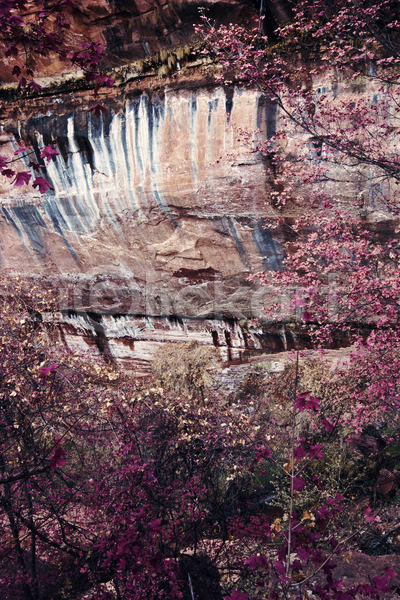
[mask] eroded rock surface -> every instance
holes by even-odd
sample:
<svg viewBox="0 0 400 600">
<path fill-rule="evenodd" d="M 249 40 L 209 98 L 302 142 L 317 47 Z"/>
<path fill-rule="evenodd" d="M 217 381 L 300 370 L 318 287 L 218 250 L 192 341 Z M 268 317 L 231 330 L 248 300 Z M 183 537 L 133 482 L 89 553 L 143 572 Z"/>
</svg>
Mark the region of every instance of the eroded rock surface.
<svg viewBox="0 0 400 600">
<path fill-rule="evenodd" d="M 170 340 L 195 339 L 220 347 L 224 360 L 241 360 L 246 353 L 286 351 L 296 344 L 290 328 L 258 324 L 253 321 L 264 317 L 264 307 L 269 301 L 269 290 L 248 281 L 248 276 L 264 269 L 281 269 L 287 231 L 264 227 L 270 215 L 268 204 L 271 175 L 266 162 L 238 139 L 237 127 L 249 131 L 259 130 L 258 140 L 274 135 L 277 125 L 276 106 L 265 101 L 256 90 L 218 86 L 196 61 L 188 62 L 183 69 L 175 68 L 165 79 L 152 74 L 128 76 L 112 89 L 101 89 L 99 101 L 107 110 L 98 117 L 87 110 L 93 103 L 90 91 L 76 91 L 70 83 L 62 93 L 49 86 L 34 97 L 0 95 L 2 126 L 0 137 L 3 154 L 13 159 L 17 143 L 24 144 L 30 152 L 20 170 L 28 169 L 29 157 L 43 164 L 40 175 L 46 178 L 53 188 L 43 196 L 28 186 L 12 187 L 4 177 L 0 184 L 0 269 L 5 273 L 20 272 L 44 285 L 44 278 L 52 278 L 52 287 L 58 291 L 64 342 L 74 348 L 102 353 L 122 363 L 143 366 L 159 343 Z M 196 4 L 148 3 L 103 0 L 95 3 L 81 0 L 72 29 L 74 35 L 94 39 L 100 34 L 106 42 L 109 65 L 114 67 L 191 41 Z M 209 2 L 220 22 L 258 18 L 258 9 L 243 1 Z M 285 2 L 270 2 L 263 5 L 267 12 L 266 26 L 289 18 Z M 43 62 L 38 66 L 41 76 L 49 78 L 60 73 L 60 65 Z M 59 153 L 48 165 L 40 157 L 41 148 L 53 142 Z M 291 291 L 287 289 L 278 301 L 286 305 Z M 354 196 L 355 185 L 351 180 L 344 192 Z M 302 206 L 290 206 L 294 217 L 302 212 Z M 8 78 L 5 64 L 4 81 Z"/>
<path fill-rule="evenodd" d="M 101 70 L 122 66 L 137 60 L 144 60 L 158 53 L 190 45 L 195 41 L 194 24 L 200 22 L 199 6 L 206 8 L 211 19 L 226 24 L 234 22 L 257 24 L 259 8 L 250 0 L 203 0 L 200 4 L 191 0 L 76 0 L 74 9 L 64 13 L 63 17 L 71 26 L 64 36 L 69 48 L 78 49 L 83 42 L 98 41 L 105 46 L 104 59 L 100 66 Z M 43 79 L 48 83 L 69 71 L 78 72 L 52 55 L 46 57 L 36 56 L 35 76 Z M 270 1 L 265 4 L 271 32 L 280 20 L 285 20 L 289 13 L 285 2 Z M 5 52 L 1 52 L 1 84 L 8 84 L 15 81 L 12 72 L 14 60 L 3 56 Z M 26 3 L 26 16 L 31 19 L 41 8 L 41 3 L 34 0 Z M 0 41 L 0 50 L 4 49 L 9 43 Z M 52 27 L 50 19 L 47 27 Z"/>
<path fill-rule="evenodd" d="M 93 313 L 103 319 L 112 354 L 119 357 L 131 352 L 137 358 L 150 356 L 154 343 L 169 339 L 174 326 L 187 339 L 194 337 L 225 348 L 263 347 L 235 322 L 262 317 L 266 291 L 247 281 L 248 274 L 262 270 L 281 268 L 283 256 L 280 235 L 273 235 L 265 227 L 267 183 L 263 161 L 237 141 L 236 126 L 267 131 L 275 110 L 260 102 L 259 93 L 249 90 L 207 88 L 194 82 L 191 89 L 125 89 L 123 94 L 113 90 L 107 100 L 107 113 L 97 118 L 86 111 L 83 96 L 52 98 L 45 113 L 43 100 L 21 106 L 18 129 L 10 118 L 2 135 L 3 151 L 12 156 L 18 140 L 23 140 L 39 161 L 41 147 L 55 141 L 59 154 L 42 171 L 54 189 L 42 196 L 29 187 L 11 188 L 5 181 L 2 188 L 0 258 L 3 272 L 19 272 L 34 277 L 53 276 L 60 289 L 60 309 L 76 314 Z M 123 338 L 137 340 L 135 350 L 119 341 Z M 140 327 L 135 324 L 135 318 L 145 319 Z M 171 319 L 181 319 L 180 324 L 171 326 Z M 139 336 L 135 331 L 144 329 L 147 334 Z"/>
</svg>

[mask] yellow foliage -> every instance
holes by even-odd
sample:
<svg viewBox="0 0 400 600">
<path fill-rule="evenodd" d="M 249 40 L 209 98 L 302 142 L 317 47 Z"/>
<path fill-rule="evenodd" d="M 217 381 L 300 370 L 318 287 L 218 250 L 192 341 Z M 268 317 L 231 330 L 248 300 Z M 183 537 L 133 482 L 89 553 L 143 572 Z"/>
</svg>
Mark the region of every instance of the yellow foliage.
<svg viewBox="0 0 400 600">
<path fill-rule="evenodd" d="M 190 395 L 200 396 L 204 399 L 204 391 L 211 386 L 213 379 L 213 372 L 219 366 L 221 361 L 216 349 L 208 346 L 203 345 L 195 341 L 187 343 L 167 343 L 162 345 L 155 354 L 152 365 L 153 373 L 163 388 L 169 390 Z"/>
</svg>

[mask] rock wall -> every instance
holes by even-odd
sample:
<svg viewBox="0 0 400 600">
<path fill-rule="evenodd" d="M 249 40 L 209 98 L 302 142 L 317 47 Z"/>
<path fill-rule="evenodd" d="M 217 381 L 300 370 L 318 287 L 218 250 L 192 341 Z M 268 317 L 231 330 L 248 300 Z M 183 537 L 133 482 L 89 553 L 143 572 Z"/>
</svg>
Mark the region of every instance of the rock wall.
<svg viewBox="0 0 400 600">
<path fill-rule="evenodd" d="M 264 227 L 268 214 L 269 179 L 267 165 L 238 140 L 237 128 L 258 132 L 259 140 L 274 134 L 277 126 L 276 106 L 266 103 L 256 90 L 218 87 L 194 55 L 193 60 L 186 53 L 186 65 L 162 79 L 153 72 L 140 74 L 129 68 L 117 87 L 101 90 L 99 100 L 107 110 L 98 117 L 87 110 L 94 103 L 88 91 L 79 91 L 69 82 L 62 91 L 51 85 L 32 97 L 0 89 L 1 153 L 13 158 L 18 143 L 25 144 L 32 154 L 20 168 L 29 170 L 28 159 L 33 157 L 42 164 L 42 174 L 54 188 L 41 196 L 29 186 L 11 187 L 8 180 L 0 181 L 0 267 L 3 273 L 20 273 L 43 286 L 48 285 L 59 294 L 59 320 L 63 342 L 81 352 L 87 350 L 143 372 L 156 347 L 163 341 L 195 339 L 219 347 L 224 361 L 239 361 L 249 354 L 287 350 L 296 343 L 289 328 L 259 323 L 269 299 L 267 290 L 247 281 L 248 275 L 266 269 L 281 269 L 286 232 Z M 72 28 L 75 36 L 94 38 L 101 34 L 107 44 L 107 59 L 111 67 L 192 40 L 195 4 L 145 3 L 121 1 L 92 3 L 82 0 Z M 258 18 L 258 8 L 241 1 L 209 2 L 220 21 Z M 289 17 L 285 2 L 270 2 L 262 5 L 267 12 L 266 28 Z M 47 164 L 40 158 L 41 147 L 53 142 L 60 153 Z M 39 64 L 44 79 L 60 73 L 60 65 Z M 164 22 L 165 29 L 159 29 L 153 12 Z M 351 182 L 346 193 L 351 197 L 355 189 Z M 178 20 L 165 21 L 167 13 Z M 281 303 L 288 302 L 284 292 Z"/>
<path fill-rule="evenodd" d="M 204 87 L 204 80 L 192 83 L 190 89 L 170 88 L 113 90 L 105 100 L 108 112 L 98 118 L 87 111 L 83 95 L 52 97 L 45 112 L 43 100 L 21 104 L 19 121 L 7 120 L 2 136 L 3 151 L 11 156 L 21 139 L 40 161 L 40 148 L 55 140 L 59 153 L 42 171 L 54 189 L 42 196 L 28 186 L 12 189 L 6 181 L 1 188 L 0 225 L 0 264 L 4 273 L 18 272 L 41 281 L 52 276 L 52 285 L 59 289 L 66 344 L 105 352 L 119 360 L 142 364 L 160 342 L 173 339 L 197 339 L 220 347 L 224 359 L 239 359 L 247 351 L 284 349 L 286 342 L 280 333 L 267 334 L 259 327 L 253 327 L 248 322 L 263 315 L 266 291 L 247 281 L 248 274 L 265 269 L 280 269 L 283 257 L 281 241 L 264 227 L 267 186 L 262 160 L 237 141 L 236 127 L 262 130 L 264 137 L 274 129 L 275 107 L 265 105 L 256 91 Z"/>
<path fill-rule="evenodd" d="M 260 2 L 251 0 L 204 0 L 197 2 L 190 0 L 75 0 L 75 8 L 64 13 L 63 18 L 70 24 L 70 28 L 65 34 L 65 40 L 69 47 L 76 49 L 85 41 L 100 41 L 105 47 L 104 59 L 99 67 L 103 70 L 128 65 L 134 61 L 149 59 L 157 54 L 195 43 L 194 24 L 200 22 L 199 7 L 206 8 L 211 19 L 221 23 L 238 22 L 252 26 L 257 25 L 260 7 Z M 67 75 L 66 70 L 77 73 L 74 69 L 52 56 L 43 57 L 37 56 L 36 60 L 35 73 L 46 84 L 58 77 Z M 290 14 L 287 0 L 267 0 L 263 5 L 266 28 L 271 33 L 280 21 L 287 20 Z M 1 71 L 0 84 L 8 84 L 16 80 L 12 75 L 13 59 L 4 57 L 4 50 L 8 43 L 0 41 L 0 57 Z M 47 3 L 43 0 L 27 0 L 26 5 L 26 16 L 31 19 Z M 51 27 L 51 19 L 47 27 Z"/>
</svg>

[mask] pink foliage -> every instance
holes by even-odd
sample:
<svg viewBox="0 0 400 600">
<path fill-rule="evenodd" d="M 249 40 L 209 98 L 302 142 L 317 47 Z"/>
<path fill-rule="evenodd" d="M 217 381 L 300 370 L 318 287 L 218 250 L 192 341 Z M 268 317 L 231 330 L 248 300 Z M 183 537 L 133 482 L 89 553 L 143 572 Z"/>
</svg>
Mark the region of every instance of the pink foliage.
<svg viewBox="0 0 400 600">
<path fill-rule="evenodd" d="M 12 183 L 16 186 L 21 186 L 29 183 L 31 176 L 30 172 L 25 171 L 20 172 L 16 173 L 15 179 Z"/>
<path fill-rule="evenodd" d="M 100 104 L 98 103 L 89 109 L 89 112 L 93 112 L 98 119 L 101 115 L 101 114 L 106 112 L 106 108 Z"/>
<path fill-rule="evenodd" d="M 36 178 L 33 183 L 33 187 L 35 188 L 37 187 L 42 194 L 44 193 L 49 189 L 53 189 L 49 182 L 45 179 L 42 177 L 36 177 Z"/>
<path fill-rule="evenodd" d="M 47 145 L 42 151 L 41 149 L 40 156 L 42 158 L 46 158 L 49 163 L 52 157 L 52 156 L 56 156 L 60 154 L 59 153 L 52 145 Z"/>
<path fill-rule="evenodd" d="M 292 597 L 294 581 L 302 582 L 311 561 L 327 577 L 325 586 L 315 585 L 308 593 L 327 600 L 349 600 L 360 595 L 375 598 L 389 591 L 389 576 L 372 578 L 370 584 L 345 588 L 342 580 L 332 577 L 336 564 L 331 558 L 343 551 L 343 542 L 328 533 L 343 507 L 343 496 L 326 497 L 314 506 L 315 514 L 305 511 L 301 519 L 293 508 L 296 499 L 315 486 L 322 494 L 326 493 L 323 483 L 309 469 L 310 461 L 324 461 L 324 446 L 296 433 L 296 417 L 305 418 L 319 439 L 329 440 L 343 426 L 360 435 L 367 425 L 392 419 L 398 425 L 400 349 L 399 299 L 400 295 L 400 248 L 397 230 L 390 240 L 384 239 L 368 219 L 368 193 L 376 192 L 373 209 L 391 218 L 400 214 L 399 192 L 400 166 L 397 135 L 400 86 L 398 35 L 400 28 L 397 3 L 391 0 L 380 2 L 344 0 L 300 0 L 292 4 L 292 21 L 273 32 L 280 43 L 274 48 L 262 34 L 262 18 L 257 32 L 235 25 L 217 27 L 204 13 L 202 26 L 196 29 L 206 43 L 205 53 L 219 63 L 219 80 L 228 85 L 234 83 L 255 87 L 277 112 L 278 132 L 262 143 L 257 135 L 237 129 L 238 138 L 253 152 L 262 153 L 269 167 L 270 203 L 269 229 L 280 227 L 280 240 L 285 234 L 287 241 L 283 268 L 259 273 L 249 278 L 267 287 L 270 296 L 266 312 L 270 321 L 292 324 L 297 338 L 308 339 L 309 347 L 324 350 L 344 342 L 350 346 L 348 366 L 335 375 L 340 408 L 334 418 L 324 413 L 323 401 L 307 392 L 293 394 L 291 444 L 291 456 L 283 466 L 270 450 L 258 452 L 256 459 L 267 458 L 264 468 L 284 469 L 291 490 L 288 522 L 284 536 L 285 541 L 269 568 L 280 582 L 282 593 L 273 590 L 268 598 Z M 342 187 L 355 180 L 362 182 L 363 192 L 352 200 L 342 198 Z M 323 538 L 332 547 L 331 555 L 316 548 Z M 371 524 L 380 519 L 367 508 L 364 519 Z M 315 530 L 302 526 L 309 518 L 314 519 Z M 256 570 L 258 562 L 251 557 L 247 565 Z M 304 215 L 294 221 L 292 212 Z M 356 93 L 362 80 L 363 93 Z"/>
<path fill-rule="evenodd" d="M 53 471 L 58 467 L 65 465 L 66 463 L 65 459 L 66 453 L 59 445 L 55 449 L 50 461 L 50 467 Z"/>
<path fill-rule="evenodd" d="M 55 363 L 48 367 L 40 367 L 39 370 L 39 377 L 44 378 L 48 377 L 48 376 L 56 370 L 57 366 L 57 364 Z"/>
<path fill-rule="evenodd" d="M 225 597 L 224 600 L 247 600 L 248 596 L 248 594 L 246 593 L 242 593 L 239 591 L 235 589 L 234 589 L 229 597 Z"/>
</svg>

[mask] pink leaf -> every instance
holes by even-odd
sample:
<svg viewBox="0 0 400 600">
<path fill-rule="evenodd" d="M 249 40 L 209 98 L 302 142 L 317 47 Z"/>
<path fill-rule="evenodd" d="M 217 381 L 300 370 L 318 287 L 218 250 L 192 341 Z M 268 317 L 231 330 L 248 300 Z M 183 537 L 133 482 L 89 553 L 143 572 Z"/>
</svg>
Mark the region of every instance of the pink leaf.
<svg viewBox="0 0 400 600">
<path fill-rule="evenodd" d="M 5 52 L 5 56 L 8 57 L 12 56 L 10 55 L 17 56 L 18 54 L 18 48 L 14 45 L 16 44 L 11 44 L 6 48 Z"/>
<path fill-rule="evenodd" d="M 104 76 L 100 75 L 98 78 L 98 81 L 100 85 L 106 85 L 106 87 L 112 87 L 114 83 L 114 79 L 112 77 Z"/>
<path fill-rule="evenodd" d="M 97 118 L 100 117 L 101 113 L 105 113 L 107 109 L 103 106 L 100 104 L 98 103 L 89 109 L 89 112 L 94 112 L 94 113 Z"/>
<path fill-rule="evenodd" d="M 25 184 L 28 184 L 32 175 L 29 172 L 25 171 L 21 172 L 17 172 L 14 181 L 12 182 L 14 185 L 19 187 Z"/>
<path fill-rule="evenodd" d="M 48 367 L 43 367 L 39 368 L 39 377 L 44 378 L 48 377 L 50 373 L 54 372 L 58 365 L 55 363 Z"/>
<path fill-rule="evenodd" d="M 394 577 L 397 575 L 392 567 L 386 567 L 384 570 L 385 575 L 390 578 Z"/>
<path fill-rule="evenodd" d="M 98 77 L 98 73 L 94 72 L 87 72 L 85 76 L 87 81 L 89 82 L 92 81 Z"/>
<path fill-rule="evenodd" d="M 297 548 L 296 549 L 296 553 L 300 560 L 304 562 L 307 561 L 310 556 L 311 552 L 305 548 L 299 547 Z"/>
<path fill-rule="evenodd" d="M 309 451 L 308 450 L 310 458 L 324 459 L 323 458 L 324 456 L 322 450 L 323 446 L 321 445 L 311 445 Z"/>
<path fill-rule="evenodd" d="M 53 456 L 51 458 L 50 463 L 50 467 L 53 471 L 58 467 L 64 465 L 66 461 L 65 462 L 64 456 L 66 456 L 66 452 L 59 446 L 58 445 L 55 449 Z"/>
<path fill-rule="evenodd" d="M 376 576 L 372 578 L 372 582 L 376 588 L 378 590 L 382 592 L 382 593 L 386 593 L 390 591 L 390 587 L 389 589 L 388 584 L 389 577 L 385 576 L 379 577 L 380 576 Z"/>
<path fill-rule="evenodd" d="M 325 520 L 329 518 L 331 513 L 327 507 L 328 506 L 323 505 L 317 510 L 316 514 L 319 519 Z"/>
<path fill-rule="evenodd" d="M 306 483 L 304 479 L 299 477 L 295 477 L 293 480 L 293 488 L 295 491 L 299 491 L 303 490 L 306 486 Z"/>
<path fill-rule="evenodd" d="M 27 148 L 23 146 L 18 146 L 18 148 L 14 153 L 14 155 L 17 155 L 24 152 L 28 152 Z"/>
<path fill-rule="evenodd" d="M 53 189 L 49 182 L 45 180 L 45 179 L 41 177 L 37 177 L 33 182 L 33 186 L 34 188 L 38 187 L 41 194 L 46 192 L 48 188 Z"/>
<path fill-rule="evenodd" d="M 28 166 L 34 169 L 36 172 L 40 172 L 41 165 L 38 163 L 33 161 L 29 161 Z"/>
<path fill-rule="evenodd" d="M 307 456 L 307 452 L 306 451 L 302 445 L 300 445 L 294 448 L 294 457 L 296 460 L 300 460 L 306 456 Z"/>
<path fill-rule="evenodd" d="M 296 307 L 297 306 L 301 307 L 305 306 L 305 300 L 301 298 L 297 298 L 292 301 L 292 306 Z"/>
<path fill-rule="evenodd" d="M 245 564 L 247 565 L 252 569 L 260 568 L 264 568 L 264 569 L 268 568 L 268 559 L 263 555 L 254 555 L 245 560 Z"/>
<path fill-rule="evenodd" d="M 365 509 L 364 513 L 364 517 L 367 522 L 370 523 L 376 521 L 375 516 L 370 516 L 372 512 L 372 509 L 369 507 Z"/>
<path fill-rule="evenodd" d="M 50 162 L 52 156 L 56 156 L 59 155 L 59 152 L 50 145 L 48 145 L 41 151 L 40 156 L 41 158 L 45 158 Z"/>
<path fill-rule="evenodd" d="M 273 567 L 280 577 L 284 577 L 285 573 L 285 569 L 283 564 L 279 561 L 275 561 L 277 562 L 273 563 Z"/>
<path fill-rule="evenodd" d="M 264 458 L 272 458 L 272 453 L 268 446 L 263 447 L 260 452 L 256 453 L 254 460 L 254 462 L 258 461 Z"/>
<path fill-rule="evenodd" d="M 12 75 L 14 75 L 18 77 L 21 75 L 22 71 L 22 69 L 17 65 L 15 65 L 12 71 Z"/>
<path fill-rule="evenodd" d="M 27 88 L 29 88 L 35 91 L 42 89 L 42 86 L 36 82 L 34 81 L 32 81 L 27 84 Z"/>
<path fill-rule="evenodd" d="M 321 421 L 322 425 L 323 424 L 325 428 L 328 432 L 332 432 L 334 430 L 334 426 L 325 418 L 321 419 Z"/>
<path fill-rule="evenodd" d="M 148 525 L 148 529 L 150 536 L 154 537 L 157 534 L 162 534 L 161 519 L 156 519 L 154 520 L 149 522 Z"/>
<path fill-rule="evenodd" d="M 316 475 L 312 475 L 310 481 L 321 490 L 325 489 L 324 488 L 321 482 Z"/>
<path fill-rule="evenodd" d="M 306 392 L 298 395 L 294 404 L 294 408 L 300 410 L 298 411 L 303 412 L 306 410 L 311 410 L 315 412 L 320 411 L 320 399 L 315 397 L 311 397 L 310 392 Z"/>
</svg>

